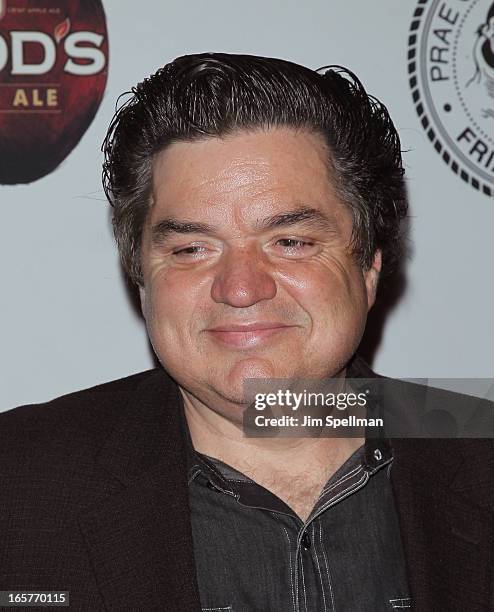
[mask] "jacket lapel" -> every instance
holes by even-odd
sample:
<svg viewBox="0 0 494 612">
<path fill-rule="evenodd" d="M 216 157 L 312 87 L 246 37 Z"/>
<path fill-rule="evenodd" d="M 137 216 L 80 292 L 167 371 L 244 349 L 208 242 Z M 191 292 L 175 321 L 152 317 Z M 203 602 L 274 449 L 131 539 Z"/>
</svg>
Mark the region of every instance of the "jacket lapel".
<svg viewBox="0 0 494 612">
<path fill-rule="evenodd" d="M 464 444 L 463 440 L 392 439 L 394 456 L 391 478 L 398 513 L 408 570 L 413 606 L 418 611 L 448 610 L 455 611 L 485 611 L 494 609 L 493 590 L 493 565 L 492 544 L 494 536 L 492 506 L 490 511 L 481 491 L 468 491 L 461 487 L 463 476 L 461 450 Z M 491 483 L 486 482 L 484 491 L 492 488 Z M 484 440 L 476 440 L 480 445 Z"/>
<path fill-rule="evenodd" d="M 480 612 L 494 609 L 494 560 L 493 556 L 494 526 L 494 439 L 390 439 L 394 454 L 391 477 L 407 565 L 413 609 L 426 612 L 438 610 Z M 388 379 L 388 390 L 392 390 L 392 404 L 400 407 L 396 412 L 401 418 L 424 405 L 422 387 L 405 385 Z M 349 368 L 349 377 L 385 380 L 375 374 L 361 358 L 355 357 Z M 444 396 L 440 391 L 432 394 L 440 408 L 451 400 L 451 396 Z M 468 402 L 466 396 L 461 402 Z"/>
<path fill-rule="evenodd" d="M 118 490 L 88 509 L 78 520 L 87 543 L 89 554 L 99 587 L 108 610 L 142 609 L 147 610 L 183 610 L 194 612 L 200 608 L 192 541 L 187 483 L 185 448 L 180 427 L 178 387 L 163 371 L 156 370 L 138 386 L 124 410 L 121 426 L 110 435 L 98 458 L 98 463 L 118 481 Z"/>
</svg>

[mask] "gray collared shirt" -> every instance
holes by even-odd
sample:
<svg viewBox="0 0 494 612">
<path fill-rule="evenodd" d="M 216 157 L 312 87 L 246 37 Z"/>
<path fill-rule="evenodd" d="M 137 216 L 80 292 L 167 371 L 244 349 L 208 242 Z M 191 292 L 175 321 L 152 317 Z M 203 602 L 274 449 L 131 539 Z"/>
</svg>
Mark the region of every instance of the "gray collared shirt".
<svg viewBox="0 0 494 612">
<path fill-rule="evenodd" d="M 398 520 L 389 476 L 392 465 L 392 447 L 387 440 L 368 440 L 329 478 L 305 523 L 281 499 L 240 472 L 218 460 L 195 452 L 187 428 L 189 491 L 194 549 L 202 609 L 211 612 L 371 612 L 410 608 L 411 604 Z"/>
</svg>

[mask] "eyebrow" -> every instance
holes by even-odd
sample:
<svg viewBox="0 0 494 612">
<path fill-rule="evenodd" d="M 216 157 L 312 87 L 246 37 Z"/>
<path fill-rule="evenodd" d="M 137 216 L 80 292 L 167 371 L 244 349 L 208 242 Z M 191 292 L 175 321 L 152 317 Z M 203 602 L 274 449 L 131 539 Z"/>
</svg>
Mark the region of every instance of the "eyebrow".
<svg viewBox="0 0 494 612">
<path fill-rule="evenodd" d="M 296 209 L 280 213 L 267 217 L 256 223 L 254 229 L 257 231 L 264 231 L 280 227 L 288 227 L 301 224 L 306 227 L 325 231 L 331 234 L 336 234 L 338 226 L 333 215 L 329 216 L 317 209 L 309 207 L 300 207 Z M 187 220 L 182 220 L 170 217 L 161 220 L 154 225 L 151 230 L 152 240 L 153 244 L 158 246 L 163 244 L 170 235 L 175 234 L 185 234 L 196 233 L 212 235 L 214 236 L 218 234 L 217 228 L 209 224 Z"/>
</svg>

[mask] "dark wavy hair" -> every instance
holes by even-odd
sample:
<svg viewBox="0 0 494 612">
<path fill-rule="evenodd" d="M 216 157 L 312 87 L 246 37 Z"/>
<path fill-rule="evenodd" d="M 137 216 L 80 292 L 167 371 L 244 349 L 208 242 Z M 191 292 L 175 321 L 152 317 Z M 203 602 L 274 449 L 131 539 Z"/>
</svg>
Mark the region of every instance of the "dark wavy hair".
<svg viewBox="0 0 494 612">
<path fill-rule="evenodd" d="M 285 60 L 247 55 L 216 53 L 203 53 L 182 56 L 167 64 L 131 90 L 132 96 L 115 113 L 102 146 L 105 159 L 103 166 L 103 187 L 113 210 L 113 228 L 122 263 L 130 278 L 137 284 L 142 284 L 140 253 L 141 236 L 152 196 L 152 163 L 155 156 L 173 142 L 225 136 L 243 130 L 281 126 L 303 129 L 323 136 L 329 152 L 328 164 L 337 194 L 350 210 L 353 217 L 352 250 L 363 270 L 370 268 L 376 249 L 381 249 L 383 256 L 383 275 L 392 271 L 401 253 L 401 220 L 406 216 L 407 206 L 399 137 L 385 106 L 367 93 L 357 77 L 347 69 L 339 66 L 327 66 L 316 71 Z"/>
</svg>

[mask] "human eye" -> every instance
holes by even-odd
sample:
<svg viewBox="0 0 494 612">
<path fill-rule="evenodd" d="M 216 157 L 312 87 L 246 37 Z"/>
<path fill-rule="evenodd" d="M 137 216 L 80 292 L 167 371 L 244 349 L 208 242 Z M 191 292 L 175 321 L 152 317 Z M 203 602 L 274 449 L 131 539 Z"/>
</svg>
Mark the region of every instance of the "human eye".
<svg viewBox="0 0 494 612">
<path fill-rule="evenodd" d="M 188 245 L 188 246 L 176 248 L 172 250 L 172 255 L 179 259 L 197 259 L 202 257 L 206 254 L 207 250 L 206 246 L 200 245 Z"/>
<path fill-rule="evenodd" d="M 289 256 L 303 256 L 309 254 L 313 251 L 315 243 L 313 241 L 296 238 L 281 238 L 276 241 L 276 246 L 280 248 L 282 254 Z"/>
<path fill-rule="evenodd" d="M 282 247 L 283 246 L 289 248 L 295 248 L 293 247 L 301 248 L 305 246 L 310 246 L 314 244 L 311 242 L 298 239 L 288 238 L 283 238 L 278 240 L 278 243 L 283 243 Z"/>
</svg>

